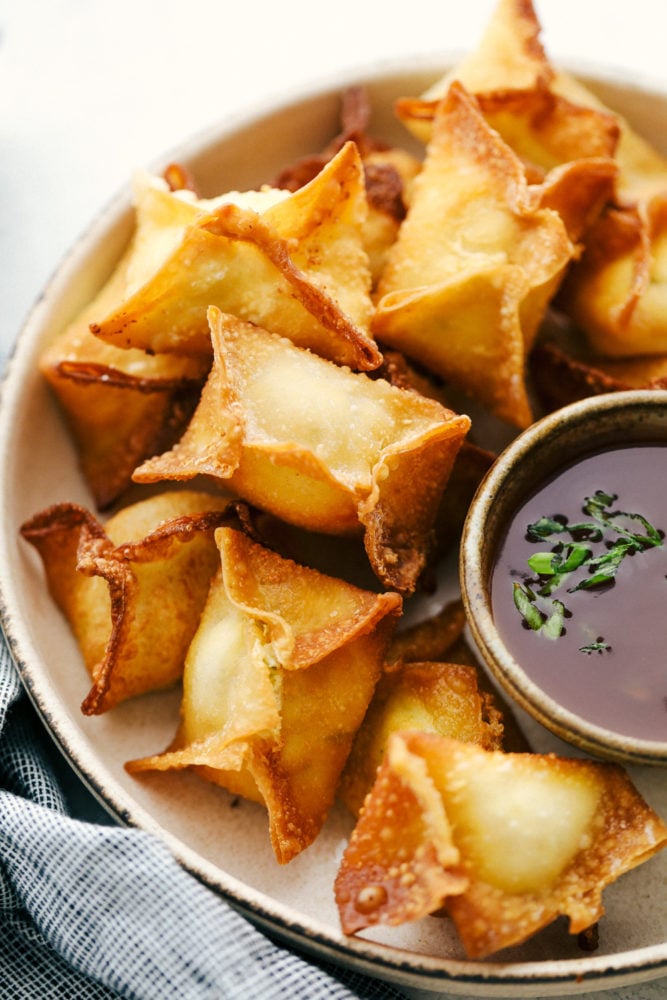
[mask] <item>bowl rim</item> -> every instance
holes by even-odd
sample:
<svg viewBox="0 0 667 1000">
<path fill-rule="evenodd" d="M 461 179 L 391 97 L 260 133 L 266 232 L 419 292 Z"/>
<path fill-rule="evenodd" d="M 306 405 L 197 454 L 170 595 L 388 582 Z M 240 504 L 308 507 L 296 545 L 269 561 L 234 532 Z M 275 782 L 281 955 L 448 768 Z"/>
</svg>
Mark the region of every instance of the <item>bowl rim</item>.
<svg viewBox="0 0 667 1000">
<path fill-rule="evenodd" d="M 532 679 L 508 650 L 495 625 L 489 599 L 488 567 L 483 557 L 487 536 L 487 522 L 497 498 L 514 475 L 518 465 L 529 462 L 545 439 L 554 440 L 568 427 L 578 427 L 590 433 L 590 420 L 594 415 L 661 410 L 667 415 L 667 393 L 662 389 L 630 389 L 590 396 L 561 407 L 542 417 L 523 431 L 502 450 L 480 484 L 471 503 L 463 528 L 459 565 L 462 597 L 470 630 L 484 661 L 495 678 L 514 700 L 535 719 L 560 738 L 598 756 L 627 762 L 667 766 L 667 741 L 648 740 L 621 734 L 594 723 L 564 706 L 546 692 Z"/>
</svg>

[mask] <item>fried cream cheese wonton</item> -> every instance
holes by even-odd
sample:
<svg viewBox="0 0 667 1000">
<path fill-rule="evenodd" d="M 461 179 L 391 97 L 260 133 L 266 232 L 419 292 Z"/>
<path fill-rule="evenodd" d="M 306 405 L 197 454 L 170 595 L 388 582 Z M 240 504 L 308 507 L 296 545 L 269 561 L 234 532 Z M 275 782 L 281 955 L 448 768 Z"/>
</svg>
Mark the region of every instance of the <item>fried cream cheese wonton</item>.
<svg viewBox="0 0 667 1000">
<path fill-rule="evenodd" d="M 616 357 L 649 356 L 665 352 L 667 244 L 667 160 L 616 113 L 602 103 L 584 84 L 551 66 L 540 41 L 540 25 L 532 4 L 523 0 L 499 0 L 479 46 L 419 98 L 404 98 L 397 103 L 397 116 L 426 143 L 431 135 L 436 108 L 453 80 L 458 80 L 476 96 L 485 118 L 524 162 L 533 182 L 554 183 L 548 172 L 560 172 L 558 202 L 550 204 L 561 212 L 573 240 L 584 237 L 584 252 L 569 270 L 559 304 L 584 332 L 589 345 L 599 356 Z"/>
<path fill-rule="evenodd" d="M 61 503 L 46 509 L 22 525 L 20 534 L 38 550 L 44 565 L 50 593 L 70 624 L 93 682 L 81 710 L 86 714 L 100 714 L 130 697 L 171 685 L 181 677 L 187 648 L 197 626 L 211 580 L 219 561 L 213 530 L 237 519 L 230 500 L 191 491 L 181 491 L 154 497 L 123 508 L 103 525 L 86 509 L 74 503 Z"/>
<path fill-rule="evenodd" d="M 501 749 L 503 729 L 502 715 L 496 707 L 491 695 L 479 689 L 477 669 L 472 665 L 444 662 L 413 662 L 396 664 L 381 677 L 365 718 L 357 734 L 337 792 L 350 812 L 357 815 L 382 763 L 390 735 L 395 732 L 414 730 L 431 732 L 480 745 L 485 749 Z"/>
<path fill-rule="evenodd" d="M 597 354 L 611 358 L 629 358 L 667 353 L 667 173 L 667 159 L 620 116 L 615 115 L 621 132 L 616 157 L 618 168 L 616 193 L 607 209 L 587 234 L 584 253 L 570 270 L 558 305 L 584 332 L 589 345 Z M 558 73 L 554 85 L 559 92 L 593 109 L 609 111 L 586 87 L 565 73 Z"/>
<path fill-rule="evenodd" d="M 667 162 L 665 162 L 664 189 L 632 205 L 608 208 L 589 230 L 583 255 L 568 274 L 557 305 L 580 327 L 591 350 L 604 357 L 617 358 L 649 357 L 667 353 Z"/>
<path fill-rule="evenodd" d="M 367 207 L 362 163 L 354 143 L 347 143 L 309 184 L 260 211 L 230 201 L 219 204 L 207 214 L 198 216 L 185 230 L 179 243 L 155 272 L 109 315 L 99 317 L 90 327 L 96 335 L 111 344 L 162 353 L 211 355 L 206 311 L 210 304 L 292 339 L 296 343 L 334 361 L 363 371 L 378 367 L 382 356 L 368 332 L 372 309 L 370 267 L 362 233 Z"/>
<path fill-rule="evenodd" d="M 379 340 L 417 359 L 444 379 L 452 381 L 499 418 L 521 428 L 533 419 L 525 382 L 526 358 L 549 303 L 575 250 L 560 215 L 551 208 L 541 207 L 516 155 L 486 123 L 476 101 L 455 81 L 438 109 L 423 169 L 414 184 L 411 204 L 379 283 L 373 329 Z"/>
<path fill-rule="evenodd" d="M 336 535 L 362 533 L 373 570 L 385 586 L 406 593 L 412 591 L 424 564 L 438 504 L 460 446 L 471 424 L 468 417 L 453 413 L 434 400 L 335 365 L 293 345 L 290 341 L 210 308 L 209 314 L 214 352 L 214 364 L 197 409 L 181 441 L 171 451 L 146 461 L 134 472 L 135 481 L 186 480 L 202 474 L 213 478 L 253 505 L 306 530 Z"/>
<path fill-rule="evenodd" d="M 535 181 L 541 180 L 545 172 L 573 161 L 587 161 L 593 172 L 605 163 L 609 169 L 618 144 L 620 131 L 617 117 L 608 110 L 577 99 L 576 95 L 565 95 L 557 85 L 558 75 L 551 64 L 540 39 L 541 27 L 532 3 L 522 0 L 500 0 L 493 12 L 478 46 L 435 83 L 420 98 L 400 98 L 396 106 L 396 114 L 412 132 L 425 143 L 429 141 L 436 109 L 453 81 L 457 80 L 478 99 L 482 112 L 489 123 L 522 160 Z"/>
<path fill-rule="evenodd" d="M 625 771 L 616 764 L 525 753 L 505 754 L 432 734 L 414 732 L 395 734 L 344 855 L 336 881 L 336 897 L 344 932 L 353 933 L 375 924 L 396 925 L 437 911 L 445 904 L 470 958 L 482 958 L 521 942 L 562 915 L 568 916 L 573 935 L 587 929 L 603 915 L 602 890 L 620 876 L 648 859 L 667 844 L 667 827 L 636 791 Z M 446 876 L 457 880 L 447 886 Z"/>
<path fill-rule="evenodd" d="M 213 582 L 202 620 L 187 655 L 180 729 L 172 748 L 165 753 L 127 763 L 129 772 L 194 768 L 202 777 L 267 806 L 271 840 L 278 862 L 286 863 L 315 840 L 333 800 L 338 779 L 380 674 L 385 650 L 401 608 L 401 598 L 395 593 L 374 594 L 290 561 L 229 528 L 216 531 L 222 570 Z"/>
</svg>

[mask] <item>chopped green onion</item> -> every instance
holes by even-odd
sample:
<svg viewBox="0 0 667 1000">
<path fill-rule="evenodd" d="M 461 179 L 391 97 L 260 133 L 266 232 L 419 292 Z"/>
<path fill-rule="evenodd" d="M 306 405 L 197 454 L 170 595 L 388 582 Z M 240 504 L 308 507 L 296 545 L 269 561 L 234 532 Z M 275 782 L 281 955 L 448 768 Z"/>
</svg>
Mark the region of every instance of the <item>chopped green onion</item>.
<svg viewBox="0 0 667 1000">
<path fill-rule="evenodd" d="M 605 642 L 599 640 L 579 648 L 579 651 L 588 654 L 595 652 L 600 653 L 611 650 L 611 646 Z"/>
<path fill-rule="evenodd" d="M 513 588 L 514 602 L 517 609 L 522 616 L 524 620 L 531 629 L 536 631 L 541 629 L 544 619 L 540 611 L 533 602 L 534 596 L 527 588 L 518 583 L 514 583 Z"/>
<path fill-rule="evenodd" d="M 542 630 L 547 637 L 552 639 L 557 638 L 563 633 L 564 629 L 565 608 L 560 600 L 553 600 L 553 612 L 544 623 Z"/>
<path fill-rule="evenodd" d="M 583 567 L 589 574 L 567 590 L 568 594 L 612 584 L 625 557 L 663 544 L 664 535 L 640 514 L 608 509 L 619 497 L 599 489 L 591 496 L 585 497 L 581 510 L 593 520 L 574 523 L 568 522 L 565 518 L 544 516 L 529 524 L 526 530 L 526 539 L 536 542 L 554 542 L 553 550 L 535 552 L 527 561 L 529 569 L 535 574 L 535 579 L 526 581 L 522 584 L 514 583 L 514 602 L 527 625 L 551 638 L 556 638 L 564 633 L 564 617 L 569 613 L 561 601 L 554 599 L 548 612 L 543 612 L 537 605 L 537 599 L 549 597 L 577 570 Z M 610 645 L 600 639 L 581 648 L 582 653 L 599 652 L 612 649 Z M 607 541 L 607 550 L 597 555 L 592 552 L 590 544 L 603 542 L 611 534 L 614 538 Z M 643 533 L 634 532 L 627 526 L 635 522 L 641 526 Z M 569 535 L 571 541 L 565 541 L 563 535 Z"/>
<path fill-rule="evenodd" d="M 569 530 L 567 524 L 549 517 L 542 517 L 536 522 L 529 524 L 527 530 L 527 537 L 534 541 L 544 540 L 549 538 L 554 534 L 558 534 Z"/>
<path fill-rule="evenodd" d="M 535 573 L 541 576 L 545 576 L 552 575 L 558 572 L 561 564 L 561 560 L 557 553 L 551 552 L 541 552 L 535 554 L 528 559 L 528 567 Z"/>
</svg>

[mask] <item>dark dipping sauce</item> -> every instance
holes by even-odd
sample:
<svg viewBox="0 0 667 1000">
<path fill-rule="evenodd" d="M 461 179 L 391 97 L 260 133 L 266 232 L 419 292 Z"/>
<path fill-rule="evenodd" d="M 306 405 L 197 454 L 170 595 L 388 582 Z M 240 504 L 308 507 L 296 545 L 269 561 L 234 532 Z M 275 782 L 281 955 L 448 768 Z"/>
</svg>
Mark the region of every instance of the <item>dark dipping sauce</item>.
<svg viewBox="0 0 667 1000">
<path fill-rule="evenodd" d="M 563 469 L 518 509 L 497 552 L 491 583 L 492 610 L 497 630 L 516 662 L 533 681 L 556 702 L 582 718 L 622 735 L 657 741 L 667 741 L 667 543 L 660 544 L 667 525 L 667 445 L 640 444 L 597 452 Z M 532 542 L 526 536 L 528 526 L 544 517 L 567 518 L 570 525 L 593 520 L 583 512 L 584 500 L 600 491 L 614 497 L 605 512 L 621 511 L 641 515 L 659 534 L 659 542 L 622 558 L 612 582 L 571 593 L 567 591 L 592 573 L 585 565 L 573 571 L 549 596 L 535 601 L 548 617 L 555 597 L 566 607 L 562 634 L 551 638 L 543 628 L 531 629 L 513 599 L 513 583 L 527 584 L 533 594 L 550 576 L 538 576 L 527 563 L 537 552 L 549 553 L 560 538 L 565 543 L 572 540 L 567 532 Z M 594 555 L 610 551 L 617 533 L 605 532 L 604 541 L 588 544 Z M 636 520 L 618 519 L 632 532 L 645 535 L 644 526 Z"/>
</svg>

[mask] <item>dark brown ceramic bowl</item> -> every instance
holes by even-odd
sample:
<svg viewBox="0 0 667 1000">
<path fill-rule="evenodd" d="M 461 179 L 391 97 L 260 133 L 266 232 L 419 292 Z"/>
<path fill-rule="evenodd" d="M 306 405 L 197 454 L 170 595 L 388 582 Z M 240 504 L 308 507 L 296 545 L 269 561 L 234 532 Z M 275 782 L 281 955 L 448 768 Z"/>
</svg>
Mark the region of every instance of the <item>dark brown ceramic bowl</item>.
<svg viewBox="0 0 667 1000">
<path fill-rule="evenodd" d="M 499 542 L 518 506 L 547 479 L 566 465 L 588 453 L 624 443 L 667 443 L 667 393 L 663 390 L 633 390 L 590 397 L 558 410 L 538 421 L 520 435 L 501 453 L 478 490 L 469 511 L 464 529 L 460 560 L 461 587 L 471 631 L 481 654 L 490 671 L 509 696 L 541 724 L 561 738 L 585 751 L 601 757 L 632 763 L 667 765 L 667 743 L 633 738 L 593 723 L 562 706 L 536 684 L 509 651 L 497 628 L 492 611 L 490 581 Z"/>
</svg>

